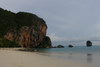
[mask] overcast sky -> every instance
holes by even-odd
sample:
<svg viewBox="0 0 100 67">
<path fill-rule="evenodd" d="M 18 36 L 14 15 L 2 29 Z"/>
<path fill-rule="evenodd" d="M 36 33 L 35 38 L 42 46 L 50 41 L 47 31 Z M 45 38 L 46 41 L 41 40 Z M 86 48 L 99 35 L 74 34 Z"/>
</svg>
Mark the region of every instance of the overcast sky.
<svg viewBox="0 0 100 67">
<path fill-rule="evenodd" d="M 93 38 L 98 38 L 99 40 L 100 36 L 100 0 L 0 0 L 0 7 L 14 12 L 24 11 L 25 12 L 30 12 L 36 14 L 41 17 L 45 20 L 48 26 L 48 35 L 51 37 L 52 41 L 73 40 L 87 39 L 86 40 Z"/>
</svg>

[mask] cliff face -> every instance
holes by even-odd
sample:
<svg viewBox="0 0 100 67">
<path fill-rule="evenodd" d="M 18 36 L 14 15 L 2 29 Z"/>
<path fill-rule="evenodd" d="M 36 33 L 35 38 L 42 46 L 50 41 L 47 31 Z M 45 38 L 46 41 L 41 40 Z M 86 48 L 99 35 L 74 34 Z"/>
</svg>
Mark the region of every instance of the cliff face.
<svg viewBox="0 0 100 67">
<path fill-rule="evenodd" d="M 12 19 L 10 22 L 9 20 L 9 24 L 12 25 L 7 28 L 9 29 L 5 29 L 6 31 L 4 35 L 4 39 L 5 38 L 8 40 L 17 42 L 20 46 L 30 48 L 36 47 L 39 48 L 37 47 L 46 48 L 50 48 L 51 46 L 51 41 L 49 37 L 47 35 L 46 37 L 47 30 L 47 26 L 44 20 L 35 15 L 30 13 L 20 12 L 16 14 L 13 14 L 14 18 L 13 20 L 13 24 L 11 24 Z M 12 13 L 11 11 L 10 13 Z"/>
</svg>

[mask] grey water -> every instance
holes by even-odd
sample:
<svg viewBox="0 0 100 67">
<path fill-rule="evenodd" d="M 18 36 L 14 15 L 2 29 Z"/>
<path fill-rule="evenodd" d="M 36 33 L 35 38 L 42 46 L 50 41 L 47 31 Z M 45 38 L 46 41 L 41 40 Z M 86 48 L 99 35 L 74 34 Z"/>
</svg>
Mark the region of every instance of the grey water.
<svg viewBox="0 0 100 67">
<path fill-rule="evenodd" d="M 69 60 L 77 62 L 87 64 L 92 66 L 90 67 L 100 67 L 100 46 L 98 45 L 90 47 L 82 46 L 76 46 L 72 48 L 67 47 L 63 48 L 53 48 L 39 49 L 39 50 L 41 54 L 41 55 L 45 56 L 58 58 L 66 60 Z"/>
</svg>

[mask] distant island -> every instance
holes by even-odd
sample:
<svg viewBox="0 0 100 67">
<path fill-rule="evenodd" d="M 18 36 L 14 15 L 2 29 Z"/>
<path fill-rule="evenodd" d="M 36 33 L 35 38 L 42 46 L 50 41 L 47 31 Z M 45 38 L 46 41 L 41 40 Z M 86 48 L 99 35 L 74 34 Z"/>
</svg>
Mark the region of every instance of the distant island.
<svg viewBox="0 0 100 67">
<path fill-rule="evenodd" d="M 0 47 L 18 47 L 33 48 L 48 48 L 52 47 L 51 39 L 47 36 L 46 35 L 48 26 L 47 25 L 45 21 L 41 18 L 34 14 L 26 12 L 20 12 L 16 13 L 6 10 L 5 10 L 1 8 L 0 9 Z"/>
</svg>

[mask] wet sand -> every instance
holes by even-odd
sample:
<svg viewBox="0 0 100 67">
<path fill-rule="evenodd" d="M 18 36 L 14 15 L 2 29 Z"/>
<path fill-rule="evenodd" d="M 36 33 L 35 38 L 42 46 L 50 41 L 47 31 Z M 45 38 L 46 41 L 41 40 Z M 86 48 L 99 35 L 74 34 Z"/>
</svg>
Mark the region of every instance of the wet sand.
<svg viewBox="0 0 100 67">
<path fill-rule="evenodd" d="M 0 67 L 90 67 L 84 64 L 81 64 L 74 61 L 66 60 L 61 59 L 47 56 L 40 55 L 38 52 L 30 52 L 16 51 L 20 48 L 13 48 L 15 49 L 11 48 L 4 48 L 0 49 Z"/>
</svg>

